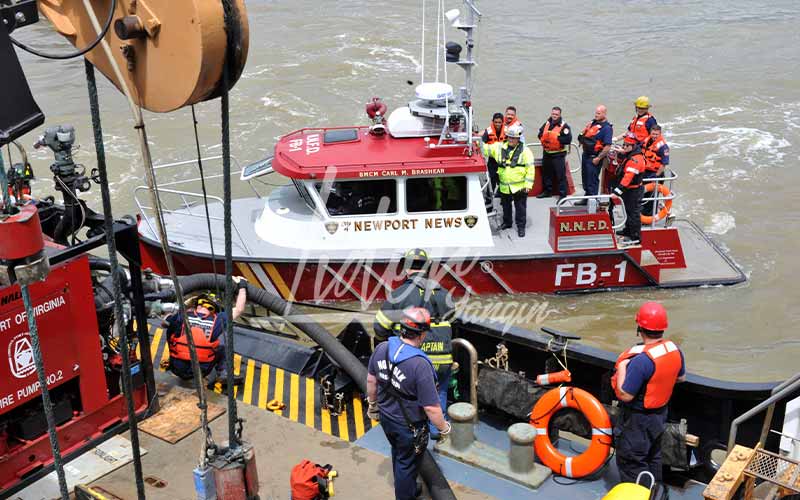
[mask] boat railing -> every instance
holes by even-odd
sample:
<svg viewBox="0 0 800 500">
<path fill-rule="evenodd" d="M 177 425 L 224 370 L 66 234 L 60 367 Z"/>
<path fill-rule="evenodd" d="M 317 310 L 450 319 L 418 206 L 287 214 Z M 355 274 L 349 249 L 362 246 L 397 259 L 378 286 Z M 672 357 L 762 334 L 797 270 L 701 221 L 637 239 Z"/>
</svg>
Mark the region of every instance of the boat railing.
<svg viewBox="0 0 800 500">
<path fill-rule="evenodd" d="M 658 188 L 654 188 L 651 194 L 646 194 L 642 199 L 642 204 L 652 203 L 653 208 L 652 213 L 657 214 L 660 203 L 675 199 L 677 196 L 674 190 L 674 182 L 678 179 L 678 175 L 671 170 L 666 169 L 663 177 L 646 178 L 642 180 L 643 185 L 647 186 L 647 184 L 658 183 L 658 185 L 665 185 L 669 191 L 668 195 L 662 194 Z M 653 216 L 649 225 L 652 229 L 655 227 L 658 220 Z"/>
<path fill-rule="evenodd" d="M 743 423 L 764 411 L 766 412 L 759 440 L 759 444 L 763 446 L 770 429 L 776 405 L 790 397 L 794 396 L 797 391 L 800 390 L 800 372 L 792 377 L 774 387 L 771 391 L 770 397 L 753 408 L 738 417 L 732 423 L 726 452 L 731 453 L 735 444 L 739 426 Z"/>
<path fill-rule="evenodd" d="M 176 188 L 194 185 L 203 180 L 210 181 L 220 178 L 224 175 L 215 173 L 198 177 L 184 178 L 159 183 L 159 194 L 161 198 L 163 213 L 181 217 L 187 217 L 205 220 L 214 225 L 223 223 L 223 216 L 206 216 L 204 205 L 204 199 L 216 202 L 222 207 L 223 201 L 221 197 L 200 192 Z M 146 200 L 149 196 L 149 188 L 145 186 L 137 186 L 134 190 L 134 200 L 144 222 L 154 235 L 159 235 L 152 222 L 154 208 Z M 156 175 L 160 173 L 179 169 L 185 173 L 188 165 L 197 165 L 199 175 L 199 162 L 194 159 L 155 165 Z M 232 229 L 237 239 L 236 243 L 249 255 L 252 255 L 235 222 L 232 220 Z M 230 157 L 234 167 L 231 173 L 231 177 L 240 175 L 242 171 L 240 164 L 236 158 Z M 200 158 L 204 165 L 212 165 L 217 161 L 222 161 L 222 155 Z M 262 197 L 251 185 L 257 196 Z M 146 194 L 146 198 L 140 196 Z M 178 203 L 173 202 L 178 199 Z"/>
<path fill-rule="evenodd" d="M 601 204 L 612 204 L 612 195 L 600 194 L 602 195 L 585 195 L 581 196 L 575 195 L 571 195 L 560 199 L 556 204 L 556 214 L 559 215 L 570 208 L 574 208 L 574 203 L 581 200 L 586 200 L 587 206 L 593 199 L 597 204 L 597 210 L 601 210 Z M 619 222 L 615 224 L 612 224 L 612 229 L 615 231 L 624 227 L 627 220 L 627 215 L 624 204 L 621 203 L 614 208 L 621 210 L 621 217 Z"/>
</svg>

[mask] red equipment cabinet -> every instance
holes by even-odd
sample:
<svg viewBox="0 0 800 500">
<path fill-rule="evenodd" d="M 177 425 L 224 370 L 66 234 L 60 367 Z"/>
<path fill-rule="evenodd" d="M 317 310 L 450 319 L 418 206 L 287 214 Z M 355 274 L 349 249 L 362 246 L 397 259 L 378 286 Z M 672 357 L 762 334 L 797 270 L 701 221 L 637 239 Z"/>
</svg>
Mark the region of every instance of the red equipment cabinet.
<svg viewBox="0 0 800 500">
<path fill-rule="evenodd" d="M 46 280 L 31 284 L 29 288 L 36 318 L 48 384 L 53 402 L 62 456 L 68 460 L 121 430 L 127 419 L 125 401 L 118 388 L 108 386 L 119 382 L 117 377 L 107 377 L 100 343 L 88 257 L 83 254 L 53 266 Z M 41 395 L 34 365 L 28 326 L 19 288 L 15 285 L 0 288 L 0 464 L 0 497 L 52 463 L 52 454 L 41 402 Z M 142 381 L 140 364 L 135 363 L 132 368 L 134 384 L 133 400 L 137 415 L 147 410 L 146 388 Z"/>
</svg>

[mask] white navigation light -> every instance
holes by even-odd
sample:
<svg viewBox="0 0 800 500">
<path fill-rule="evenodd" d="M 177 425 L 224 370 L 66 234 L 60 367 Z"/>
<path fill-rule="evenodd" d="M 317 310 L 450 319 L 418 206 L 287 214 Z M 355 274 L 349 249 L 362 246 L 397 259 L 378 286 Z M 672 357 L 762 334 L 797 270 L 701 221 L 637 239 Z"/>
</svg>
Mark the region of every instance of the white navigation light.
<svg viewBox="0 0 800 500">
<path fill-rule="evenodd" d="M 452 99 L 453 95 L 453 87 L 448 84 L 440 82 L 431 82 L 418 85 L 415 90 L 417 98 L 426 101 L 443 101 Z"/>
<path fill-rule="evenodd" d="M 456 21 L 458 20 L 460 13 L 461 12 L 457 9 L 448 10 L 445 14 L 446 19 L 452 24 L 455 25 Z"/>
</svg>

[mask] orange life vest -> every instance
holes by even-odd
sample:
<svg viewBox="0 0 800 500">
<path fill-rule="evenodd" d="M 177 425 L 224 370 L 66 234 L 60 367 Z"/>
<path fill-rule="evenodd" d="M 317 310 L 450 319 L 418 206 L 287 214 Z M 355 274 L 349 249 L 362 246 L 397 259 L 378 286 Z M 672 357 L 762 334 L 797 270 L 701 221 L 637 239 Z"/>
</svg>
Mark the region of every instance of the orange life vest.
<svg viewBox="0 0 800 500">
<path fill-rule="evenodd" d="M 627 129 L 634 134 L 638 142 L 643 144 L 649 137 L 649 131 L 646 126 L 647 122 L 652 116 L 649 112 L 641 116 L 635 116 L 632 120 Z"/>
<path fill-rule="evenodd" d="M 496 132 L 494 125 L 490 125 L 485 131 L 488 136 L 488 140 L 487 144 L 492 144 L 496 142 L 500 142 L 505 141 L 505 136 L 506 126 L 502 124 L 501 128 L 499 138 Z"/>
<path fill-rule="evenodd" d="M 648 171 L 657 172 L 662 166 L 662 158 L 659 154 L 659 150 L 666 145 L 664 138 L 660 137 L 658 141 L 654 142 L 649 138 L 643 149 L 643 153 L 646 161 L 646 168 Z"/>
<path fill-rule="evenodd" d="M 605 122 L 595 122 L 593 121 L 588 123 L 582 132 L 583 137 L 586 139 L 591 139 L 596 137 Z M 604 147 L 603 142 L 596 138 L 593 148 L 593 152 L 597 153 L 601 151 Z"/>
<path fill-rule="evenodd" d="M 615 365 L 615 372 L 611 380 L 612 387 L 618 396 L 621 388 L 617 386 L 617 371 L 621 362 L 642 353 L 646 354 L 654 363 L 655 371 L 645 386 L 643 397 L 640 392 L 637 396 L 643 398 L 644 409 L 660 409 L 668 404 L 682 366 L 682 357 L 678 348 L 672 341 L 663 339 L 657 342 L 648 345 L 640 344 L 636 345 L 623 352 L 618 358 Z"/>
<path fill-rule="evenodd" d="M 212 342 L 210 339 L 213 332 L 218 317 L 215 313 L 209 321 L 193 315 L 188 317 L 188 321 L 193 340 L 195 345 L 199 362 L 204 363 L 215 361 L 215 350 L 219 345 L 219 339 Z M 169 349 L 170 357 L 173 358 L 187 361 L 191 360 L 189 346 L 185 332 L 185 325 L 181 324 L 180 334 L 177 336 L 171 336 L 169 343 Z"/>
<path fill-rule="evenodd" d="M 643 175 L 646 169 L 646 162 L 643 155 L 639 150 L 629 156 L 621 166 L 622 171 L 621 174 L 623 176 L 620 182 L 620 186 L 628 189 L 637 188 L 640 186 Z"/>
<path fill-rule="evenodd" d="M 566 147 L 562 145 L 559 139 L 561 132 L 564 127 L 564 122 L 562 121 L 551 129 L 551 122 L 549 119 L 544 126 L 542 136 L 540 140 L 545 152 L 552 153 L 566 151 Z"/>
</svg>

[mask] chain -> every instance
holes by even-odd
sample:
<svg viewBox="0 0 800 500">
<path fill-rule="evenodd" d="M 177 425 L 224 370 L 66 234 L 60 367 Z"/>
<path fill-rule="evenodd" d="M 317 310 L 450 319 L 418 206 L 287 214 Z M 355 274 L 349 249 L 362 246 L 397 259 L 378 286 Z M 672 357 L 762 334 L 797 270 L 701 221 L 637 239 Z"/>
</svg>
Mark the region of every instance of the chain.
<svg viewBox="0 0 800 500">
<path fill-rule="evenodd" d="M 509 353 L 508 348 L 502 343 L 497 345 L 497 351 L 494 357 L 485 359 L 483 363 L 493 368 L 508 371 L 509 367 Z"/>
</svg>

